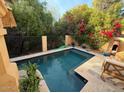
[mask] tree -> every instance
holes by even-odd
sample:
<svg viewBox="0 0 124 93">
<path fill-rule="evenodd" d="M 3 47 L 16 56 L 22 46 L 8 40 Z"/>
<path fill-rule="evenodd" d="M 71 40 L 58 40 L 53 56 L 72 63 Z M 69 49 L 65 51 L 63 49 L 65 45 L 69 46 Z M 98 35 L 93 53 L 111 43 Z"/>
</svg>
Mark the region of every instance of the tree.
<svg viewBox="0 0 124 93">
<path fill-rule="evenodd" d="M 16 27 L 15 31 L 25 34 L 23 35 L 39 35 L 44 34 L 49 31 L 51 31 L 53 24 L 53 18 L 50 12 L 46 11 L 45 4 L 46 3 L 41 3 L 37 0 L 22 0 L 18 1 L 13 4 L 12 3 L 13 13 L 14 14 L 17 24 L 17 29 Z"/>
<path fill-rule="evenodd" d="M 12 57 L 19 56 L 23 54 L 23 55 L 31 52 L 38 52 L 40 46 L 40 52 L 41 50 L 41 35 L 46 35 L 46 34 L 51 32 L 53 27 L 53 19 L 52 14 L 48 11 L 46 9 L 46 2 L 40 3 L 39 0 L 17 0 L 11 4 L 12 10 L 14 11 L 12 11 L 16 20 L 17 26 L 16 28 L 10 29 L 8 30 L 8 34 L 9 33 L 7 38 L 12 41 L 8 41 L 7 45 L 10 51 L 9 53 L 11 53 L 10 56 Z M 13 42 L 17 43 L 13 45 Z"/>
<path fill-rule="evenodd" d="M 122 1 L 120 0 L 93 0 L 93 7 L 98 10 L 101 11 L 106 12 L 108 9 L 113 8 L 111 7 L 119 4 L 120 5 L 121 4 L 122 6 Z M 114 7 L 113 9 L 115 9 Z"/>
<path fill-rule="evenodd" d="M 109 38 L 105 36 L 102 36 L 101 33 L 102 30 L 112 30 L 113 28 L 113 23 L 115 19 L 119 18 L 120 12 L 119 12 L 122 7 L 122 5 L 121 0 L 113 0 L 115 1 L 109 0 L 94 0 L 94 6 L 91 8 L 84 4 L 73 8 L 67 12 L 65 14 L 60 20 L 63 20 L 60 22 L 66 22 L 67 27 L 65 26 L 67 29 L 64 31 L 71 33 L 75 39 L 80 44 L 85 43 L 89 45 L 93 48 L 95 48 L 95 49 L 100 47 L 106 42 L 110 39 Z M 81 20 L 83 20 L 83 25 L 81 21 Z"/>
<path fill-rule="evenodd" d="M 63 20 L 67 23 L 68 27 L 66 31 L 68 31 L 66 32 L 70 34 L 79 42 L 77 43 L 82 44 L 82 42 L 88 43 L 86 42 L 87 40 L 88 34 L 92 31 L 89 29 L 91 29 L 89 25 L 88 24 L 90 16 L 92 12 L 92 8 L 90 8 L 85 4 L 83 5 L 82 5 L 72 8 L 70 11 L 66 12 L 66 13 L 61 20 Z M 82 22 L 83 19 L 83 24 Z"/>
</svg>

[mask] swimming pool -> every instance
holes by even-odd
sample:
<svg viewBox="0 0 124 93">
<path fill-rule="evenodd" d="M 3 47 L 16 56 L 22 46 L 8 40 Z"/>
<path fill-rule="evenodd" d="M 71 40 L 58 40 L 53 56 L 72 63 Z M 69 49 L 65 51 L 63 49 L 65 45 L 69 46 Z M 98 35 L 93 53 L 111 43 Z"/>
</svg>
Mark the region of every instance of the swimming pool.
<svg viewBox="0 0 124 93">
<path fill-rule="evenodd" d="M 87 80 L 75 73 L 74 70 L 76 68 L 80 65 L 85 62 L 89 59 L 93 57 L 94 55 L 81 51 L 74 49 L 68 49 L 70 50 L 65 50 L 63 51 L 50 54 L 34 58 L 26 60 L 16 62 L 19 68 L 19 69 L 23 69 L 24 63 L 25 65 L 30 61 L 32 63 L 36 63 L 38 66 L 39 71 L 42 73 L 43 77 L 45 80 L 47 84 L 50 91 L 55 92 L 79 92 L 84 86 L 87 82 Z"/>
</svg>

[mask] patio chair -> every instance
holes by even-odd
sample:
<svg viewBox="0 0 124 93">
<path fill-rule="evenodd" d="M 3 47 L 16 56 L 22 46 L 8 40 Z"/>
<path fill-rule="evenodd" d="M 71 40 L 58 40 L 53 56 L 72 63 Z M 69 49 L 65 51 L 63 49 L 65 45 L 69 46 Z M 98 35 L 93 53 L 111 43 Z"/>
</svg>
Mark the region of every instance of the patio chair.
<svg viewBox="0 0 124 93">
<path fill-rule="evenodd" d="M 105 57 L 105 63 L 104 61 L 102 68 L 103 66 L 103 70 L 101 75 L 101 79 L 105 81 L 104 76 L 104 74 L 107 74 L 113 77 L 114 78 L 116 78 L 124 81 L 124 62 L 117 61 L 116 59 L 109 57 Z"/>
</svg>

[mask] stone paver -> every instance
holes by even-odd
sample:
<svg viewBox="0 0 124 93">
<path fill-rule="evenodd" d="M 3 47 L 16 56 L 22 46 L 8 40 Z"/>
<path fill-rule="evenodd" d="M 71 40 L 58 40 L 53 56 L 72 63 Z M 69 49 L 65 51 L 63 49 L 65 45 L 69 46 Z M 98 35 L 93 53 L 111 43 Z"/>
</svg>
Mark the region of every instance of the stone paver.
<svg viewBox="0 0 124 93">
<path fill-rule="evenodd" d="M 86 79 L 88 80 L 88 82 L 81 91 L 84 92 L 124 92 L 123 87 L 124 89 L 124 82 L 117 79 L 114 79 L 110 77 L 106 76 L 106 81 L 104 82 L 100 77 L 100 75 L 102 71 L 102 64 L 104 61 L 103 56 L 101 56 L 97 55 L 78 67 L 78 68 L 75 69 L 75 73 L 76 72 Z"/>
</svg>

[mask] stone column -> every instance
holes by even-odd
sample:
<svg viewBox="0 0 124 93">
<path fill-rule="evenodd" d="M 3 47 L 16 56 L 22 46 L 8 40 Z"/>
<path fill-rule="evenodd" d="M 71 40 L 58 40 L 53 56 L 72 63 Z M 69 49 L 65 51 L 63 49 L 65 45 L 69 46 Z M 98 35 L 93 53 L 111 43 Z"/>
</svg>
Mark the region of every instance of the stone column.
<svg viewBox="0 0 124 93">
<path fill-rule="evenodd" d="M 47 50 L 47 36 L 42 36 L 42 48 L 43 52 L 46 52 Z"/>
<path fill-rule="evenodd" d="M 19 81 L 18 72 L 17 65 L 14 63 L 10 63 L 9 57 L 5 41 L 4 36 L 5 35 L 7 34 L 5 29 L 4 29 L 2 24 L 1 17 L 0 18 L 0 91 L 3 92 L 12 92 L 16 91 L 15 92 L 19 91 L 19 87 L 17 86 L 19 86 L 18 79 Z"/>
<path fill-rule="evenodd" d="M 66 35 L 65 38 L 65 45 L 69 46 L 70 45 L 72 44 L 73 40 L 71 36 L 70 35 Z"/>
</svg>

